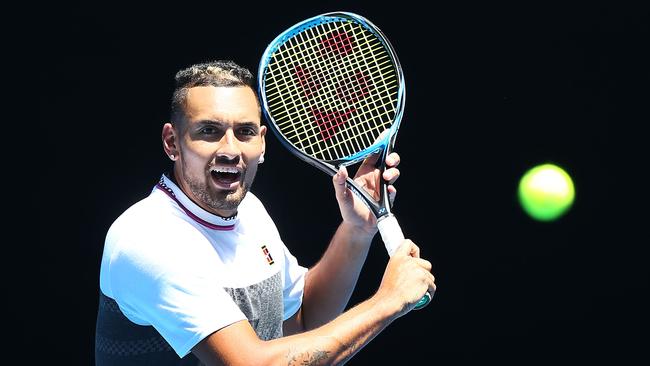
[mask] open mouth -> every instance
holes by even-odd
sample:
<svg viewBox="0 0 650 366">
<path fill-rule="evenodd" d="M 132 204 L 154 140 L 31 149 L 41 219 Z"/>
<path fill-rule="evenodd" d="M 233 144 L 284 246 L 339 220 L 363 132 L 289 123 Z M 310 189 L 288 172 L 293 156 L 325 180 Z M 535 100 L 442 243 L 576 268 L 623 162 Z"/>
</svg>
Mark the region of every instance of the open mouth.
<svg viewBox="0 0 650 366">
<path fill-rule="evenodd" d="M 242 173 L 236 168 L 225 167 L 212 168 L 210 172 L 213 179 L 218 185 L 226 187 L 230 187 L 234 183 L 239 182 Z"/>
</svg>

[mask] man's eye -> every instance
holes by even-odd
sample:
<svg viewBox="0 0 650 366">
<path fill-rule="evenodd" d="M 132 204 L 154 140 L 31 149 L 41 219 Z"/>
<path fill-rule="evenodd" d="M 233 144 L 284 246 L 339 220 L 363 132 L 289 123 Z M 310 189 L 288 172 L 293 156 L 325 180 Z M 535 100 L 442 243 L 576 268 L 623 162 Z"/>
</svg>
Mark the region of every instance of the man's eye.
<svg viewBox="0 0 650 366">
<path fill-rule="evenodd" d="M 256 135 L 256 130 L 252 128 L 242 128 L 240 131 L 241 134 L 244 135 L 248 136 L 252 136 Z"/>
<path fill-rule="evenodd" d="M 205 127 L 201 129 L 201 133 L 204 134 L 215 134 L 217 132 L 215 128 L 211 127 Z"/>
</svg>

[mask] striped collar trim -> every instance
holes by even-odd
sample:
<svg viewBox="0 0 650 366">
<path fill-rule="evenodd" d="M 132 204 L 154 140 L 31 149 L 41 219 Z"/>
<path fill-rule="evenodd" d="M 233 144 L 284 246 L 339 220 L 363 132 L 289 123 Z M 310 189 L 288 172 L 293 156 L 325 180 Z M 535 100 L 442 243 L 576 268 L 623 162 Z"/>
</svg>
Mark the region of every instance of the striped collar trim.
<svg viewBox="0 0 650 366">
<path fill-rule="evenodd" d="M 160 179 L 155 188 L 160 190 L 166 194 L 177 203 L 180 208 L 192 219 L 198 223 L 210 229 L 222 231 L 229 231 L 234 229 L 238 221 L 238 217 L 234 216 L 230 218 L 224 218 L 206 211 L 189 199 L 175 183 L 170 180 L 167 176 L 163 174 Z"/>
</svg>

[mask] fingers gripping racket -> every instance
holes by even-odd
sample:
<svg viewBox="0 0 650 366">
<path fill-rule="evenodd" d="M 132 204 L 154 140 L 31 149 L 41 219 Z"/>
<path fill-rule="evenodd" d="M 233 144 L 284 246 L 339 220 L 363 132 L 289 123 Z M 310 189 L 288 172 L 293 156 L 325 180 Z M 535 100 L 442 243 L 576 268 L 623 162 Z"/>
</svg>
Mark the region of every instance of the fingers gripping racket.
<svg viewBox="0 0 650 366">
<path fill-rule="evenodd" d="M 300 22 L 278 36 L 266 49 L 260 62 L 258 77 L 263 109 L 272 129 L 285 147 L 299 158 L 332 176 L 336 174 L 339 167 L 357 163 L 372 153 L 379 153 L 378 166 L 382 172 L 385 168 L 385 158 L 392 151 L 404 108 L 405 90 L 403 74 L 398 60 L 392 47 L 381 31 L 367 19 L 352 13 L 336 12 L 320 15 Z M 386 180 L 380 178 L 380 198 L 376 200 L 348 176 L 347 184 L 367 205 L 377 217 L 379 232 L 390 256 L 405 237 L 391 209 Z M 414 309 L 419 309 L 430 303 L 431 295 L 427 292 Z"/>
</svg>

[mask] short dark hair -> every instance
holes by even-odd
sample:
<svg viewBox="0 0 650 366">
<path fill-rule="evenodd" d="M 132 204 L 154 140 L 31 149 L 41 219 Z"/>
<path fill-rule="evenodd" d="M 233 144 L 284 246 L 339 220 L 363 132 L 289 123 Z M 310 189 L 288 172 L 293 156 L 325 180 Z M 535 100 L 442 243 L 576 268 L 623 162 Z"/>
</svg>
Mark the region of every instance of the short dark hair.
<svg viewBox="0 0 650 366">
<path fill-rule="evenodd" d="M 175 88 L 172 96 L 170 117 L 171 123 L 175 125 L 182 124 L 185 120 L 185 116 L 184 107 L 188 89 L 193 87 L 202 86 L 227 87 L 250 87 L 255 94 L 259 109 L 261 108 L 256 89 L 256 81 L 253 75 L 248 69 L 237 64 L 231 60 L 217 60 L 193 65 L 177 72 L 175 76 Z"/>
</svg>

